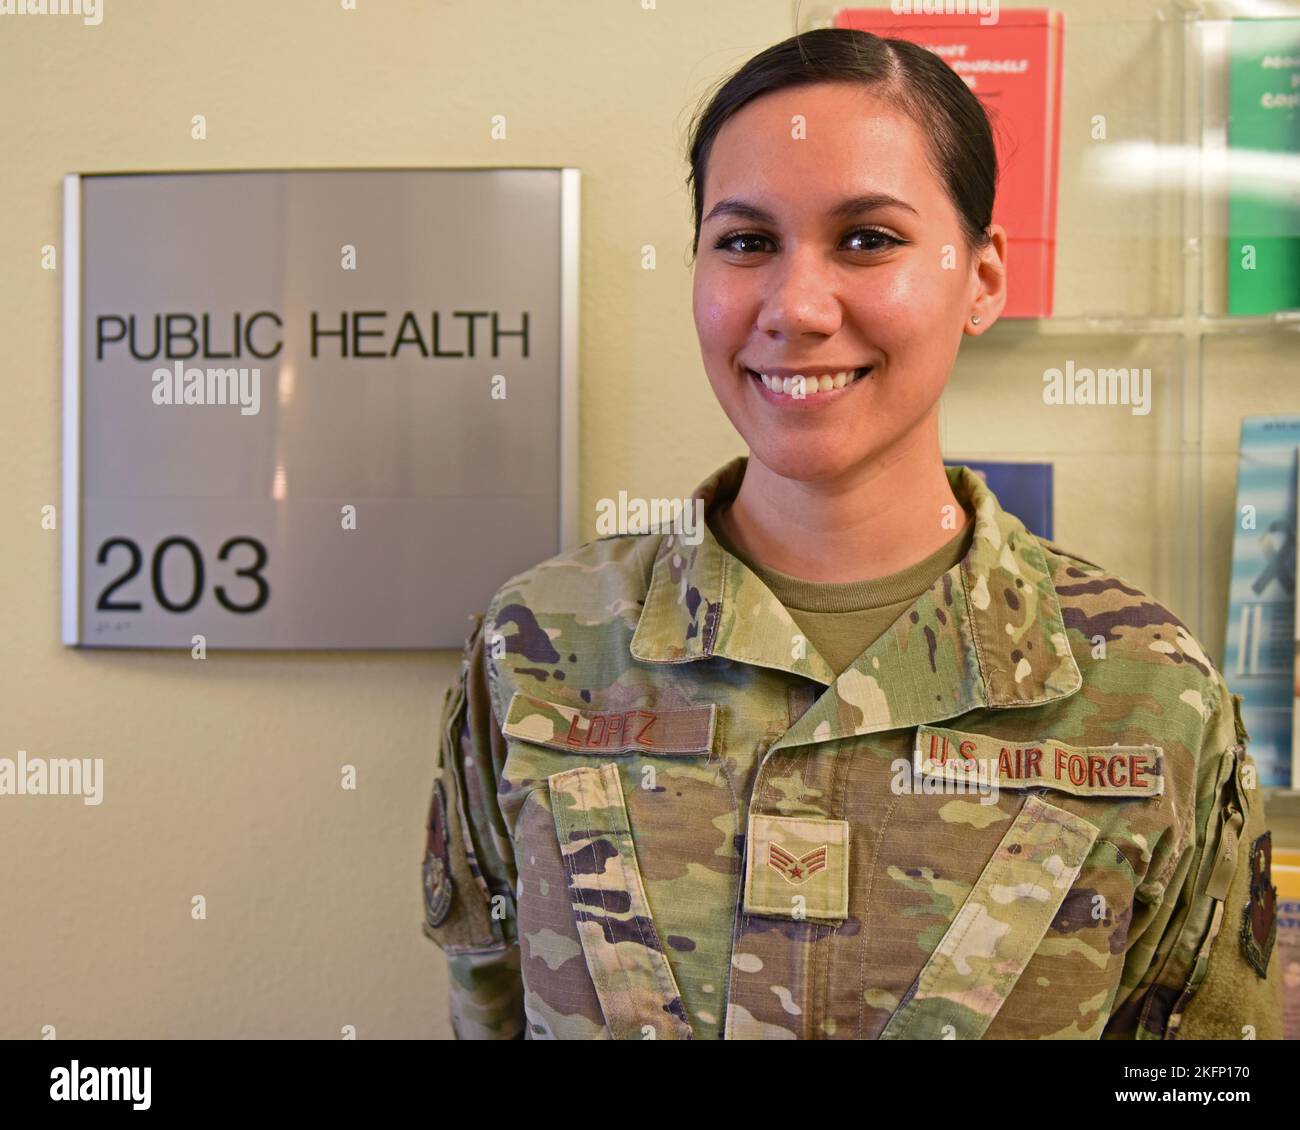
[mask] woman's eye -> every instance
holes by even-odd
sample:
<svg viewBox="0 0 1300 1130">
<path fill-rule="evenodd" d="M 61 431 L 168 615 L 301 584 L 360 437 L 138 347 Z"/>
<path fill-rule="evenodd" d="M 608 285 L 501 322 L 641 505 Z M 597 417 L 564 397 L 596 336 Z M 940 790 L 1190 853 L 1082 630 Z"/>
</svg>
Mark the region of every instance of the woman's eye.
<svg viewBox="0 0 1300 1130">
<path fill-rule="evenodd" d="M 900 246 L 904 241 L 885 232 L 875 229 L 858 229 L 845 238 L 851 240 L 859 237 L 863 237 L 870 240 L 877 241 L 874 246 L 863 248 L 868 251 L 882 251 L 894 246 Z"/>
<path fill-rule="evenodd" d="M 764 241 L 766 237 L 753 233 L 735 233 L 729 235 L 725 235 L 718 240 L 715 247 L 722 250 L 735 251 L 742 255 L 747 254 L 734 245 L 744 241 Z"/>
<path fill-rule="evenodd" d="M 845 243 L 862 238 L 871 243 L 867 246 L 855 249 L 872 253 L 878 253 L 896 246 L 900 246 L 907 242 L 880 230 L 869 228 L 861 228 L 849 233 L 845 238 Z M 739 245 L 750 242 L 763 243 L 771 243 L 767 236 L 758 233 L 746 232 L 737 232 L 722 236 L 714 246 L 720 250 L 732 251 L 744 258 L 755 252 L 743 250 Z"/>
</svg>

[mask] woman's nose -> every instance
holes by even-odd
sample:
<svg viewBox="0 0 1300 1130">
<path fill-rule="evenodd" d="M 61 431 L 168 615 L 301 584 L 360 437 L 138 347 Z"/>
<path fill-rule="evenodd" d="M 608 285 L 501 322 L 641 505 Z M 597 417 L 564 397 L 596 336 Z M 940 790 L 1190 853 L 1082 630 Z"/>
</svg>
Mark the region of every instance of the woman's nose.
<svg viewBox="0 0 1300 1130">
<path fill-rule="evenodd" d="M 759 331 L 793 337 L 806 333 L 832 334 L 843 321 L 841 304 L 834 285 L 833 273 L 820 255 L 813 248 L 787 253 L 783 262 L 773 266 L 768 289 L 764 292 L 756 324 Z"/>
</svg>

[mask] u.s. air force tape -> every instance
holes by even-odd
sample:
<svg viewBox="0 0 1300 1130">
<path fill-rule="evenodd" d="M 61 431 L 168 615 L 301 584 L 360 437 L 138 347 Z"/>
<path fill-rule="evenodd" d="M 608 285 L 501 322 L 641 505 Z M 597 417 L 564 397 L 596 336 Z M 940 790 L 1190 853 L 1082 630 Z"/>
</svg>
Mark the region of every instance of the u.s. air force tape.
<svg viewBox="0 0 1300 1130">
<path fill-rule="evenodd" d="M 954 780 L 997 782 L 1000 788 L 1047 787 L 1080 796 L 1151 797 L 1163 794 L 1163 750 L 1155 745 L 1075 746 L 1047 737 L 1028 742 L 925 725 L 918 727 L 914 752 L 914 772 L 922 776 L 940 776 Z"/>
</svg>

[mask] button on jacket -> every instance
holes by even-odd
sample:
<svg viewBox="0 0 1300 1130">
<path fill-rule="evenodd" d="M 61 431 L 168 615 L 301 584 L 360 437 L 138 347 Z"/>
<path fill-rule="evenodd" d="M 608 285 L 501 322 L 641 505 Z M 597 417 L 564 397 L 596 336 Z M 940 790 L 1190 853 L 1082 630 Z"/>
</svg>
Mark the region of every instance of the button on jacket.
<svg viewBox="0 0 1300 1130">
<path fill-rule="evenodd" d="M 837 677 L 760 579 L 702 528 L 698 539 L 668 532 L 605 536 L 509 579 L 473 624 L 457 680 L 446 696 L 424 862 L 425 931 L 449 956 L 453 1024 L 458 1037 L 589 1039 L 1279 1037 L 1280 993 L 1263 807 L 1237 702 L 1203 649 L 1173 614 L 1133 585 L 1027 531 L 968 467 L 951 467 L 947 478 L 975 525 L 968 553 Z M 739 456 L 694 491 L 709 511 L 735 496 L 747 463 Z"/>
</svg>

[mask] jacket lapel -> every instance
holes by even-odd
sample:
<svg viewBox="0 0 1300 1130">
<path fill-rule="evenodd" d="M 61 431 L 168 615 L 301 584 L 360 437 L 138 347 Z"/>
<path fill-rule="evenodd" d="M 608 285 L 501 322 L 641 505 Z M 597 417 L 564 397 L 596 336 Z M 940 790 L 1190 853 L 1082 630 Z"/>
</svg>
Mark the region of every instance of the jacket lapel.
<svg viewBox="0 0 1300 1130">
<path fill-rule="evenodd" d="M 783 748 L 936 722 L 978 709 L 1032 706 L 1072 695 L 1083 681 L 1069 647 L 1060 607 L 1041 546 L 1019 519 L 1003 510 L 986 484 L 966 466 L 946 468 L 953 493 L 976 520 L 967 557 L 936 580 L 891 627 L 837 677 L 810 646 L 795 656 L 792 642 L 800 628 L 753 571 L 721 548 L 705 523 L 698 545 L 687 545 L 674 533 L 664 537 L 655 561 L 647 597 L 630 645 L 632 655 L 642 662 L 675 664 L 715 656 L 796 674 L 822 684 L 827 689 L 772 748 Z M 748 460 L 740 455 L 698 486 L 691 497 L 704 499 L 706 513 L 736 495 Z"/>
</svg>

